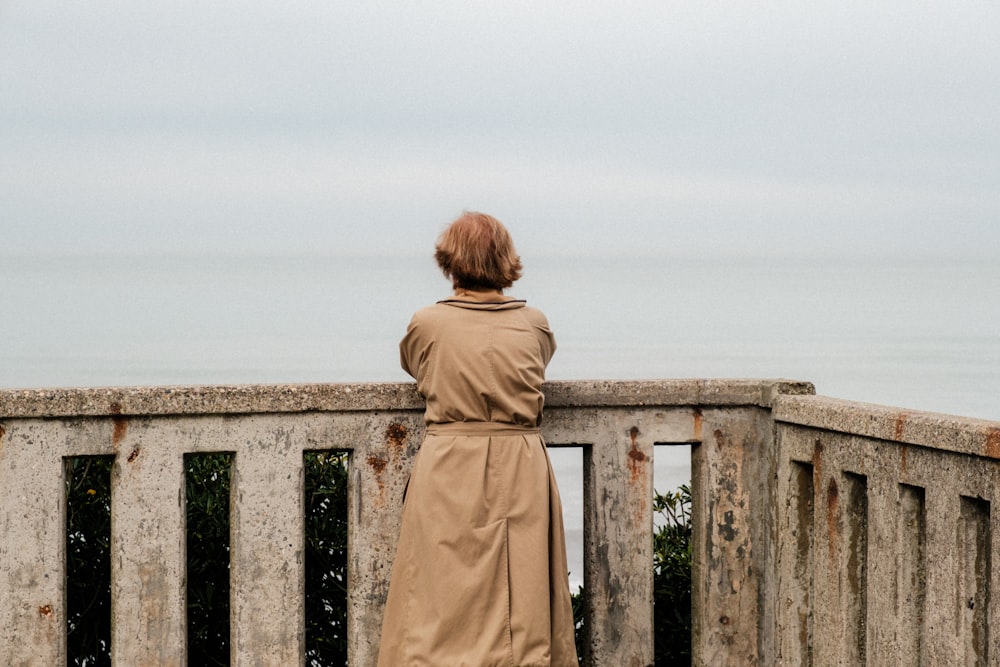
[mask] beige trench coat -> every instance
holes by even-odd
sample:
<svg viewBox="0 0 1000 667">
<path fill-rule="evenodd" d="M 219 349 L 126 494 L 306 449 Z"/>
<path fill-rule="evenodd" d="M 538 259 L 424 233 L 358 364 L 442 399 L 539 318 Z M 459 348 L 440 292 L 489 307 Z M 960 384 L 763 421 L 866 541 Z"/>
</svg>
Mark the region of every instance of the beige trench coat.
<svg viewBox="0 0 1000 667">
<path fill-rule="evenodd" d="M 538 431 L 544 398 L 540 390 L 546 366 L 556 346 L 543 313 L 499 293 L 464 292 L 416 313 L 400 346 L 402 366 L 415 378 L 426 403 L 427 435 L 416 458 L 405 496 L 401 530 L 383 622 L 379 659 L 380 667 L 423 665 L 438 667 L 546 666 L 577 667 L 560 498 L 545 445 Z"/>
</svg>

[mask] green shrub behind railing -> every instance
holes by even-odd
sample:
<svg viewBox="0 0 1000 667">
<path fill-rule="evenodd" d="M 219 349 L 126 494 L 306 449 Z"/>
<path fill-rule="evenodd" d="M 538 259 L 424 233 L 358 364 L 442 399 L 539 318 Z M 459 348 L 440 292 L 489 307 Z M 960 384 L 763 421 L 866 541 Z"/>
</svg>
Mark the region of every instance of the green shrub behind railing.
<svg viewBox="0 0 1000 667">
<path fill-rule="evenodd" d="M 65 459 L 65 477 L 67 504 L 66 556 L 67 560 L 66 594 L 67 616 L 67 646 L 68 664 L 79 667 L 110 666 L 111 614 L 110 573 L 111 472 L 113 456 L 86 456 Z"/>
<path fill-rule="evenodd" d="M 689 485 L 681 485 L 677 490 L 661 494 L 654 491 L 653 509 L 662 519 L 653 536 L 654 560 L 654 657 L 656 667 L 670 667 L 681 664 L 691 664 L 691 570 L 692 558 L 691 493 Z M 576 626 L 576 643 L 580 664 L 584 664 L 586 635 L 584 608 L 585 589 L 581 586 L 572 597 L 574 617 Z"/>
<path fill-rule="evenodd" d="M 347 520 L 348 454 L 343 452 L 307 452 L 305 456 L 305 525 L 306 553 L 305 570 L 306 666 L 317 667 L 347 664 Z"/>
<path fill-rule="evenodd" d="M 112 456 L 91 456 L 66 459 L 67 516 L 67 663 L 76 667 L 110 666 L 111 616 L 110 561 Z M 188 651 L 189 665 L 230 664 L 229 637 L 230 468 L 233 455 L 226 453 L 187 455 L 185 459 L 186 501 Z M 312 667 L 346 664 L 347 474 L 348 454 L 341 452 L 306 452 L 304 464 L 305 536 L 305 579 L 306 664 Z"/>
<path fill-rule="evenodd" d="M 185 455 L 186 508 L 188 664 L 225 666 L 230 664 L 229 585 L 230 477 L 232 455 L 227 453 Z"/>
<path fill-rule="evenodd" d="M 113 456 L 67 458 L 67 574 L 68 664 L 78 667 L 110 666 L 110 482 Z M 306 543 L 305 580 L 306 664 L 312 667 L 343 665 L 347 663 L 347 487 L 348 455 L 343 452 L 306 452 L 304 461 L 305 539 Z M 229 664 L 229 534 L 231 453 L 188 455 L 185 460 L 187 507 L 188 647 L 190 664 Z M 664 519 L 653 534 L 655 662 L 656 666 L 690 663 L 691 599 L 691 494 L 686 484 L 671 492 L 654 494 L 654 510 Z M 573 597 L 579 654 L 583 657 L 583 587 Z"/>
<path fill-rule="evenodd" d="M 666 520 L 654 533 L 654 654 L 656 667 L 691 663 L 691 582 L 692 554 L 691 493 L 689 485 L 682 485 L 677 490 L 663 494 L 654 493 L 654 511 Z"/>
</svg>

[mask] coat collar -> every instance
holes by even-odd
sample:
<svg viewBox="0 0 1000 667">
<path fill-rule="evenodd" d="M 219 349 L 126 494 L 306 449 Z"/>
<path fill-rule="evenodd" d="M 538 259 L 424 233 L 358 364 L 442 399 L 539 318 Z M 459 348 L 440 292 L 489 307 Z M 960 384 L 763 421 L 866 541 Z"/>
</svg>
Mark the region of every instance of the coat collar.
<svg viewBox="0 0 1000 667">
<path fill-rule="evenodd" d="M 524 307 L 527 301 L 512 298 L 504 295 L 498 291 L 480 291 L 460 289 L 452 297 L 437 302 L 440 304 L 463 308 L 481 310 L 504 310 Z"/>
</svg>

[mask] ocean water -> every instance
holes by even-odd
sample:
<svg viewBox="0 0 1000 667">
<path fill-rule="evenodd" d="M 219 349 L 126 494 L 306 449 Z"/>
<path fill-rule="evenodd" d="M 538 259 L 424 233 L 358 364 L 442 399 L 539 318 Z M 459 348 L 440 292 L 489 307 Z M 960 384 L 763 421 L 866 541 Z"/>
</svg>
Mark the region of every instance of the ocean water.
<svg viewBox="0 0 1000 667">
<path fill-rule="evenodd" d="M 769 377 L 812 381 L 823 395 L 1000 421 L 1000 262 L 798 258 L 525 257 L 525 276 L 510 292 L 546 311 L 560 346 L 547 374 L 550 379 L 646 379 L 691 377 Z M 28 387 L 290 382 L 403 381 L 396 346 L 413 311 L 448 294 L 449 288 L 429 257 L 222 256 L 135 256 L 110 254 L 98 256 L 12 256 L 0 260 L 0 388 Z M 574 450 L 552 451 L 565 507 L 573 581 L 579 582 L 581 520 L 580 454 Z M 688 448 L 656 448 L 655 485 L 665 491 L 690 478 Z"/>
<path fill-rule="evenodd" d="M 1000 263 L 795 259 L 550 258 L 525 256 L 526 272 L 511 292 L 546 311 L 560 346 L 548 372 L 550 379 L 718 377 L 782 377 L 815 382 L 818 394 L 1000 420 Z M 408 379 L 399 367 L 396 346 L 412 311 L 450 292 L 429 257 L 328 257 L 110 256 L 3 257 L 0 263 L 0 387 L 273 382 L 399 381 Z"/>
</svg>

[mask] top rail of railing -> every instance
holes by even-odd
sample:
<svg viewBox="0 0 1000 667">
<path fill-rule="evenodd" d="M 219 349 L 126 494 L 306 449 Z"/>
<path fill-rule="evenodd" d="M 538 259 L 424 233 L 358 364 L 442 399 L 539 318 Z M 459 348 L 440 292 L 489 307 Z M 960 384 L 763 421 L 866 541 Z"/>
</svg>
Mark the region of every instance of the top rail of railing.
<svg viewBox="0 0 1000 667">
<path fill-rule="evenodd" d="M 393 410 L 422 409 L 423 402 L 413 383 L 387 383 L 287 384 L 69 388 L 0 389 L 0 418 L 34 418 L 61 417 L 276 413 L 319 411 Z M 728 379 L 676 379 L 672 380 L 585 380 L 548 382 L 544 387 L 547 407 L 584 407 L 709 405 L 714 406 L 741 405 L 771 406 L 776 396 L 788 394 L 814 394 L 812 383 L 786 380 Z"/>
<path fill-rule="evenodd" d="M 1000 459 L 1000 421 L 995 421 L 844 400 L 822 396 L 783 395 L 772 403 L 772 415 L 775 421 L 807 426 L 820 430 L 852 434 L 863 437 L 995 459 Z"/>
</svg>

